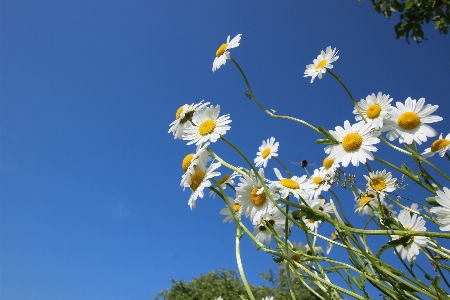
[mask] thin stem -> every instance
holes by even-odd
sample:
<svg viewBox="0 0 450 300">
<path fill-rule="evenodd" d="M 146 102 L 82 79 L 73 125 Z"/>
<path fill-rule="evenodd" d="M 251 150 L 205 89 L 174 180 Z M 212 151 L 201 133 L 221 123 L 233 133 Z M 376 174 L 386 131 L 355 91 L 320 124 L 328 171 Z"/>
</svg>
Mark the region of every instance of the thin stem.
<svg viewBox="0 0 450 300">
<path fill-rule="evenodd" d="M 237 230 L 236 235 L 236 256 L 238 267 L 242 281 L 249 296 L 252 300 L 256 300 L 255 299 L 251 290 L 246 279 L 242 264 L 241 258 L 240 255 L 240 237 L 239 239 L 240 233 L 240 228 L 238 227 L 235 229 Z"/>
</svg>

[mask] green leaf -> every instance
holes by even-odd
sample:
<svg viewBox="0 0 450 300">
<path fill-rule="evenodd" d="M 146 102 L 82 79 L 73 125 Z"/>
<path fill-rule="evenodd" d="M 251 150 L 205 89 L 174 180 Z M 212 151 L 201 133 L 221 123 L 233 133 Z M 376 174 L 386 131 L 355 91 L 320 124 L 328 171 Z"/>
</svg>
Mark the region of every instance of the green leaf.
<svg viewBox="0 0 450 300">
<path fill-rule="evenodd" d="M 405 236 L 399 239 L 393 240 L 387 243 L 386 245 L 382 246 L 376 255 L 376 257 L 380 258 L 380 255 L 388 249 L 393 248 L 400 245 L 406 245 L 410 238 L 409 236 Z"/>
<path fill-rule="evenodd" d="M 407 0 L 406 3 L 406 10 L 408 10 L 413 6 L 415 1 L 413 0 Z"/>
</svg>

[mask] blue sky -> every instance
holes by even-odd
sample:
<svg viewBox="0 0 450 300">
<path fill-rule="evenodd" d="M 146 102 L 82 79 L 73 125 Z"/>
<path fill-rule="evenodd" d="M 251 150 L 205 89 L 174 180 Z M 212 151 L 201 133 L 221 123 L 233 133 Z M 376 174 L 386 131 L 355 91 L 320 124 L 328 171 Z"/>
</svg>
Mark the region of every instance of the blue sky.
<svg viewBox="0 0 450 300">
<path fill-rule="evenodd" d="M 182 158 L 193 150 L 167 132 L 179 106 L 204 100 L 221 105 L 221 112 L 232 117 L 231 129 L 226 137 L 253 159 L 262 140 L 274 136 L 280 143 L 279 158 L 300 175 L 303 170 L 290 162 L 307 159 L 319 166 L 325 156 L 322 146 L 314 143 L 318 136 L 305 127 L 288 121 L 271 119 L 244 96 L 245 85 L 236 68 L 229 62 L 214 74 L 211 69 L 216 49 L 231 35 L 242 34 L 241 46 L 232 50 L 232 56 L 246 72 L 256 97 L 267 107 L 329 129 L 354 120 L 352 104 L 342 88 L 328 75 L 312 84 L 302 75 L 306 66 L 327 46 L 337 47 L 340 57 L 333 70 L 349 87 L 356 99 L 381 91 L 402 102 L 408 97 L 425 98 L 427 103 L 441 106 L 436 113 L 445 119 L 433 126 L 440 133 L 448 134 L 450 59 L 450 41 L 448 36 L 440 35 L 429 25 L 424 28 L 429 40 L 418 45 L 395 39 L 394 27 L 398 16 L 389 21 L 374 11 L 368 1 L 226 1 L 2 1 L 0 15 L 0 110 L 0 299 L 148 299 L 170 286 L 169 278 L 189 280 L 193 277 L 221 267 L 237 270 L 234 249 L 234 224 L 224 224 L 218 212 L 224 205 L 218 197 L 200 199 L 194 212 L 187 205 L 190 192 L 179 187 Z M 249 239 L 244 239 L 242 246 L 244 268 L 250 281 L 261 283 L 258 273 L 274 266 L 269 255 L 255 251 Z M 219 142 L 212 149 L 224 158 L 238 166 L 244 163 L 223 143 Z M 402 158 L 380 151 L 380 156 L 400 163 Z M 267 172 L 272 176 L 275 164 L 271 161 Z M 348 217 L 358 218 L 350 209 Z M 350 166 L 348 172 L 361 172 Z M 439 156 L 431 160 L 439 164 Z M 324 228 L 324 236 L 332 232 Z M 348 199 L 352 209 L 354 199 Z"/>
</svg>

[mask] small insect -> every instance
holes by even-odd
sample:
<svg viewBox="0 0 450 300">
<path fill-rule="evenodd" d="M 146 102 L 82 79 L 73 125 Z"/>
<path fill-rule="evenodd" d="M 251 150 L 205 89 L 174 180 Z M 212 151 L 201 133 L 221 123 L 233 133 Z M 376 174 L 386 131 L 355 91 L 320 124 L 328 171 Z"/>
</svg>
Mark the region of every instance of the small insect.
<svg viewBox="0 0 450 300">
<path fill-rule="evenodd" d="M 299 162 L 292 162 L 292 164 L 300 165 L 303 169 L 307 167 L 308 166 L 313 166 L 316 164 L 314 163 L 310 163 L 306 160 L 303 160 Z"/>
</svg>

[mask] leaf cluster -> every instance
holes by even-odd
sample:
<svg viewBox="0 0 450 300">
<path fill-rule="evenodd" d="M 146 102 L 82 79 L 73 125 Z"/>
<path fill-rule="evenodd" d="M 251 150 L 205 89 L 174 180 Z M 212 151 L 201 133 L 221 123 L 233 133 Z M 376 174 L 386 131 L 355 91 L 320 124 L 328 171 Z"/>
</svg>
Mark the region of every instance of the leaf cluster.
<svg viewBox="0 0 450 300">
<path fill-rule="evenodd" d="M 432 21 L 435 25 L 435 29 L 444 34 L 448 34 L 450 19 L 450 0 L 371 0 L 374 8 L 378 13 L 382 13 L 387 18 L 391 17 L 392 12 L 400 12 L 400 22 L 395 25 L 396 38 L 399 39 L 405 37 L 407 42 L 410 37 L 417 42 L 426 39 L 422 30 L 422 24 Z"/>
</svg>

